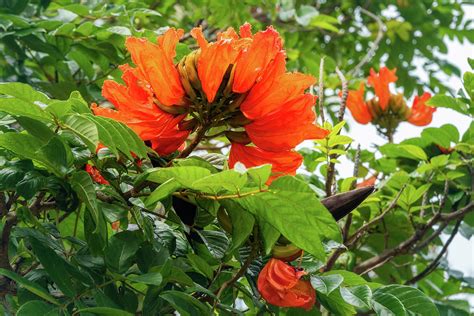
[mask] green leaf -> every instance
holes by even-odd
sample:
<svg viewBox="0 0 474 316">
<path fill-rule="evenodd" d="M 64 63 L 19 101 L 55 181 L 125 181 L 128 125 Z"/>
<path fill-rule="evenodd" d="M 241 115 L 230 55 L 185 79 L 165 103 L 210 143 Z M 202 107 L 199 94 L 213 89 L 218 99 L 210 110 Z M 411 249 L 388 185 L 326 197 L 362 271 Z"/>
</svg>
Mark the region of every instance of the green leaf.
<svg viewBox="0 0 474 316">
<path fill-rule="evenodd" d="M 197 255 L 192 253 L 187 253 L 187 257 L 189 261 L 195 270 L 205 276 L 210 280 L 212 280 L 214 273 L 212 268 L 204 259 Z"/>
<path fill-rule="evenodd" d="M 34 294 L 51 303 L 59 306 L 61 303 L 57 299 L 50 295 L 48 291 L 37 284 L 29 280 L 24 277 L 20 276 L 12 271 L 0 268 L 0 274 L 14 281 L 23 287 L 30 292 Z"/>
<path fill-rule="evenodd" d="M 343 284 L 346 286 L 354 286 L 367 284 L 367 282 L 364 278 L 357 274 L 349 271 L 341 270 L 332 270 L 327 272 L 326 272 L 322 275 L 327 276 L 337 274 L 337 275 L 341 275 L 343 278 Z"/>
<path fill-rule="evenodd" d="M 63 176 L 67 173 L 68 169 L 72 164 L 74 159 L 71 149 L 67 146 L 59 136 L 54 136 L 56 137 L 51 138 L 49 142 L 41 148 L 41 151 L 44 156 L 46 160 L 55 165 L 58 171 L 59 170 Z"/>
<path fill-rule="evenodd" d="M 109 307 L 88 307 L 90 308 L 85 308 L 78 310 L 78 313 L 85 313 L 83 314 L 91 313 L 96 315 L 113 316 L 133 316 L 134 314 L 128 312 L 123 310 Z"/>
<path fill-rule="evenodd" d="M 59 167 L 53 162 L 46 158 L 44 154 L 41 149 L 41 144 L 36 137 L 27 134 L 13 133 L 5 133 L 0 135 L 0 146 L 6 149 L 11 151 L 17 155 L 24 158 L 30 159 L 39 163 L 57 175 L 59 176 L 63 175 Z"/>
<path fill-rule="evenodd" d="M 341 295 L 340 291 L 334 291 L 327 295 L 321 293 L 317 293 L 317 300 L 329 311 L 336 315 L 352 315 L 357 314 L 353 306 L 345 302 Z"/>
<path fill-rule="evenodd" d="M 231 245 L 228 250 L 229 253 L 241 246 L 247 239 L 253 230 L 255 220 L 254 216 L 246 211 L 237 203 L 231 200 L 224 200 L 220 202 L 225 208 L 229 216 L 232 226 L 232 241 Z"/>
<path fill-rule="evenodd" d="M 381 316 L 390 315 L 404 316 L 407 315 L 407 312 L 400 300 L 393 295 L 389 293 L 375 292 L 372 299 L 373 308 L 377 315 Z"/>
<path fill-rule="evenodd" d="M 30 238 L 30 243 L 36 256 L 50 277 L 65 296 L 74 297 L 77 293 L 71 281 L 70 275 L 67 267 L 68 263 L 62 258 L 60 257 L 51 249 L 42 244 L 40 241 L 35 238 Z"/>
<path fill-rule="evenodd" d="M 158 201 L 162 200 L 170 195 L 174 192 L 181 188 L 181 186 L 174 178 L 170 178 L 162 184 L 150 194 L 145 203 L 148 206 L 152 205 Z"/>
<path fill-rule="evenodd" d="M 110 238 L 109 243 L 106 249 L 105 254 L 105 260 L 108 266 L 113 270 L 118 273 L 124 273 L 129 269 L 133 262 L 135 254 L 138 250 L 142 240 L 138 231 L 124 231 L 114 235 Z"/>
<path fill-rule="evenodd" d="M 206 177 L 204 177 L 193 182 L 190 186 L 192 189 L 206 193 L 211 193 L 216 194 L 224 190 L 232 192 L 239 192 L 245 185 L 247 181 L 247 174 L 242 174 L 234 170 L 227 170 L 218 173 L 212 174 Z"/>
<path fill-rule="evenodd" d="M 132 152 L 140 158 L 147 158 L 147 148 L 141 139 L 128 127 L 122 123 L 109 118 L 97 116 L 90 114 L 86 114 L 85 117 L 94 122 L 98 128 L 99 138 L 100 142 L 105 146 L 111 149 L 112 151 L 116 149 L 121 151 L 126 156 L 130 159 L 134 159 L 131 154 Z"/>
<path fill-rule="evenodd" d="M 434 303 L 424 293 L 419 290 L 412 287 L 401 285 L 389 285 L 378 288 L 374 293 L 374 297 L 380 298 L 380 294 L 390 294 L 397 298 L 403 305 L 405 309 L 410 315 L 413 314 L 423 316 L 435 316 L 440 315 Z M 392 303 L 394 307 L 396 306 Z"/>
<path fill-rule="evenodd" d="M 23 116 L 39 120 L 51 122 L 53 118 L 44 111 L 38 105 L 24 101 L 20 99 L 14 98 L 0 98 L 0 112 L 4 112 L 16 117 L 19 116 Z"/>
<path fill-rule="evenodd" d="M 45 302 L 37 300 L 33 300 L 25 303 L 26 304 L 21 305 L 16 314 L 16 316 L 43 316 L 48 315 L 48 313 L 57 308 L 53 305 L 48 304 Z"/>
<path fill-rule="evenodd" d="M 311 276 L 311 284 L 315 290 L 319 293 L 322 293 L 327 295 L 329 294 L 336 289 L 341 285 L 344 279 L 341 275 L 337 274 L 332 274 L 334 275 L 322 276 L 324 275 L 319 275 Z"/>
<path fill-rule="evenodd" d="M 394 158 L 407 158 L 416 160 L 420 160 L 427 161 L 427 156 L 423 149 L 418 146 L 409 144 L 387 144 L 380 147 L 381 152 L 389 157 Z"/>
<path fill-rule="evenodd" d="M 423 130 L 421 134 L 422 138 L 428 140 L 428 141 L 441 146 L 445 148 L 451 148 L 451 142 L 457 143 L 459 139 L 459 133 L 457 129 L 454 125 L 450 124 L 446 124 L 438 128 L 430 127 Z"/>
<path fill-rule="evenodd" d="M 131 281 L 139 283 L 141 283 L 149 285 L 159 286 L 162 284 L 163 280 L 163 276 L 158 272 L 150 272 L 142 275 L 132 276 L 127 277 L 131 280 Z"/>
<path fill-rule="evenodd" d="M 62 127 L 66 129 L 70 130 L 79 137 L 87 146 L 92 153 L 95 153 L 97 146 L 99 142 L 98 130 L 95 124 L 86 118 L 78 114 L 71 114 L 64 117 Z"/>
<path fill-rule="evenodd" d="M 33 136 L 37 137 L 38 139 L 44 143 L 47 143 L 50 139 L 56 135 L 48 126 L 39 120 L 34 119 L 24 116 L 20 116 L 16 118 L 18 122 L 27 132 Z"/>
<path fill-rule="evenodd" d="M 272 182 L 269 192 L 264 192 L 244 197 L 236 200 L 239 203 L 246 209 L 270 224 L 298 247 L 311 253 L 319 259 L 323 260 L 325 256 L 324 248 L 320 238 L 327 238 L 340 242 L 341 238 L 339 228 L 332 216 L 316 197 L 314 191 L 310 189 L 306 183 L 293 177 L 286 176 L 278 179 Z M 287 224 L 292 222 L 292 226 Z"/>
<path fill-rule="evenodd" d="M 20 83 L 14 82 L 16 83 L 0 83 L 0 94 L 4 94 L 18 99 L 23 101 L 27 103 L 34 103 L 38 105 L 44 105 L 48 104 L 51 100 L 44 94 L 35 90 L 30 86 L 26 84 Z"/>
<path fill-rule="evenodd" d="M 98 232 L 99 226 L 99 211 L 97 203 L 96 192 L 93 182 L 89 174 L 85 171 L 79 171 L 72 174 L 70 181 L 71 185 L 73 189 L 77 194 L 79 198 L 87 207 L 91 215 L 94 222 L 97 226 L 95 232 Z"/>
<path fill-rule="evenodd" d="M 354 306 L 361 308 L 371 308 L 372 293 L 370 289 L 367 285 L 359 285 L 361 286 L 349 287 L 350 288 L 342 287 L 340 288 L 340 292 L 343 299 L 348 303 Z"/>
<path fill-rule="evenodd" d="M 265 164 L 267 165 L 263 165 L 256 167 L 254 167 L 247 169 L 247 173 L 250 179 L 252 179 L 256 185 L 257 184 L 260 188 L 261 187 L 266 183 L 270 176 L 272 167 L 271 164 Z"/>
<path fill-rule="evenodd" d="M 219 259 L 223 258 L 229 246 L 229 241 L 225 233 L 221 231 L 203 230 L 197 232 L 202 239 L 205 244 L 214 258 Z"/>
<path fill-rule="evenodd" d="M 159 168 L 149 173 L 145 178 L 149 181 L 159 183 L 163 183 L 173 178 L 184 188 L 189 188 L 190 184 L 197 180 L 210 175 L 211 171 L 207 169 L 202 167 L 190 166 L 183 166 L 181 167 Z"/>
<path fill-rule="evenodd" d="M 172 306 L 183 316 L 204 315 L 208 315 L 210 311 L 205 305 L 195 298 L 188 294 L 182 292 L 176 291 L 166 291 L 161 294 L 160 297 L 167 301 Z"/>
<path fill-rule="evenodd" d="M 465 103 L 458 99 L 449 96 L 443 95 L 435 95 L 426 102 L 427 105 L 435 107 L 440 107 L 449 108 L 461 113 L 467 115 L 469 114 L 468 110 L 468 106 Z"/>
</svg>

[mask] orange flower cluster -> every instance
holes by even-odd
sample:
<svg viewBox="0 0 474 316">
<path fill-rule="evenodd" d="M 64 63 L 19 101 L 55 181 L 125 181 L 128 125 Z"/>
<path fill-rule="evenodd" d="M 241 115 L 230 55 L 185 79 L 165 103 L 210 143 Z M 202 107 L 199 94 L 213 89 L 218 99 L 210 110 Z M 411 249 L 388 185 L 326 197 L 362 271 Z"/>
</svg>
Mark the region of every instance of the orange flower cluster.
<svg viewBox="0 0 474 316">
<path fill-rule="evenodd" d="M 290 265 L 280 260 L 272 258 L 265 266 L 260 273 L 257 282 L 258 289 L 264 299 L 269 303 L 276 306 L 285 307 L 297 307 L 309 310 L 313 308 L 316 300 L 316 293 L 310 282 L 306 280 L 301 280 L 301 277 L 307 273 L 303 271 L 299 271 Z"/>
<path fill-rule="evenodd" d="M 431 95 L 426 92 L 420 97 L 416 95 L 411 109 L 408 108 L 402 95 L 394 95 L 390 93 L 389 84 L 397 81 L 396 69 L 390 70 L 383 66 L 377 74 L 372 68 L 370 74 L 367 80 L 368 84 L 373 87 L 376 98 L 365 102 L 364 95 L 364 83 L 361 83 L 358 90 L 349 91 L 347 102 L 347 106 L 351 112 L 355 120 L 363 125 L 371 122 L 385 128 L 392 128 L 402 121 L 407 121 L 416 126 L 425 126 L 432 122 L 433 113 L 437 109 L 426 105 L 426 102 L 430 99 Z"/>
<path fill-rule="evenodd" d="M 250 23 L 240 27 L 239 35 L 232 27 L 218 34 L 215 42 L 207 42 L 201 28 L 194 28 L 190 33 L 197 41 L 199 49 L 192 52 L 175 64 L 176 46 L 183 34 L 183 30 L 170 29 L 154 43 L 144 39 L 131 37 L 126 40 L 126 46 L 136 67 L 122 65 L 124 85 L 108 80 L 103 85 L 103 95 L 114 105 L 115 109 L 92 106 L 95 114 L 112 118 L 127 124 L 160 155 L 168 155 L 183 148 L 185 141 L 193 131 L 202 138 L 207 131 L 216 126 L 228 126 L 226 135 L 232 144 L 229 160 L 230 168 L 239 162 L 249 167 L 270 163 L 273 167 L 273 178 L 285 174 L 294 174 L 302 162 L 302 157 L 294 151 L 295 146 L 304 140 L 324 138 L 329 132 L 313 124 L 316 118 L 313 107 L 317 98 L 304 92 L 317 81 L 310 75 L 286 72 L 285 52 L 282 47 L 282 40 L 276 30 L 271 27 L 252 35 Z"/>
</svg>

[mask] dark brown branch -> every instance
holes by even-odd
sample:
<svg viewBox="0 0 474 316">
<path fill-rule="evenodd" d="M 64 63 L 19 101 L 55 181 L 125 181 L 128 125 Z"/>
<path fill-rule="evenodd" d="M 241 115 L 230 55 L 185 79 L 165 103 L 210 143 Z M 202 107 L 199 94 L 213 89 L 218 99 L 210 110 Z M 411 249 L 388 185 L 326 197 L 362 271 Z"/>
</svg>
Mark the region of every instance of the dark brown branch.
<svg viewBox="0 0 474 316">
<path fill-rule="evenodd" d="M 411 247 L 421 239 L 433 225 L 440 221 L 444 222 L 462 218 L 468 213 L 474 210 L 474 203 L 472 202 L 459 210 L 448 214 L 437 213 L 429 220 L 427 224 L 416 230 L 414 234 L 408 239 L 393 248 L 386 250 L 379 255 L 366 260 L 357 265 L 354 269 L 354 272 L 361 274 L 367 273 L 376 267 L 380 265 L 381 262 L 385 262 L 396 256 L 408 253 Z"/>
<path fill-rule="evenodd" d="M 223 283 L 219 289 L 216 294 L 216 298 L 215 300 L 213 310 L 217 304 L 220 297 L 226 288 L 230 287 L 242 277 L 243 277 L 245 273 L 257 255 L 258 253 L 258 240 L 256 239 L 252 244 L 252 248 L 251 253 L 250 253 L 241 267 L 232 278 Z"/>
<path fill-rule="evenodd" d="M 435 270 L 438 266 L 442 258 L 447 251 L 449 246 L 453 240 L 458 231 L 460 225 L 463 219 L 459 219 L 456 223 L 450 236 L 446 242 L 438 255 L 424 270 L 414 277 L 406 282 L 405 284 L 413 284 L 421 280 L 427 276 Z"/>
</svg>

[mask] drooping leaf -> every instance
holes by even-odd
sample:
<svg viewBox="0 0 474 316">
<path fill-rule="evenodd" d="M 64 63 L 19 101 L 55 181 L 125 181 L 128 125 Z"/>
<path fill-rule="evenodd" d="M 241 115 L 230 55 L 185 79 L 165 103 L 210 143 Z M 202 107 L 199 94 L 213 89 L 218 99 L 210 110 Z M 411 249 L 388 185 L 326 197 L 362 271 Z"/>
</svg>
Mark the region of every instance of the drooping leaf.
<svg viewBox="0 0 474 316">
<path fill-rule="evenodd" d="M 336 289 L 341 285 L 344 279 L 340 274 L 335 274 L 331 275 L 323 276 L 325 275 L 319 275 L 311 276 L 311 284 L 316 291 L 327 295 L 329 294 Z"/>
</svg>

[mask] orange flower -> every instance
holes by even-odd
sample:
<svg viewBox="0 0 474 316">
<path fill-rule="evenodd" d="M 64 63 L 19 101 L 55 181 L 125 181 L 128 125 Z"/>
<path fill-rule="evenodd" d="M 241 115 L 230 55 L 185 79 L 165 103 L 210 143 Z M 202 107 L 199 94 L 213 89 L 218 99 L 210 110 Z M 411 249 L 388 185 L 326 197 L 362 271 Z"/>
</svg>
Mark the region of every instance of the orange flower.
<svg viewBox="0 0 474 316">
<path fill-rule="evenodd" d="M 351 90 L 348 95 L 347 102 L 347 106 L 351 113 L 354 118 L 358 123 L 365 124 L 369 123 L 372 119 L 372 115 L 369 111 L 367 103 L 364 100 L 364 85 L 365 84 L 361 83 L 358 90 Z"/>
<path fill-rule="evenodd" d="M 258 289 L 264 299 L 270 304 L 281 307 L 296 307 L 303 308 L 306 310 L 311 310 L 315 304 L 316 298 L 316 293 L 309 281 L 301 280 L 301 277 L 307 273 L 303 271 L 298 271 L 290 265 L 280 260 L 271 258 L 259 274 L 257 284 Z"/>
<path fill-rule="evenodd" d="M 369 186 L 373 186 L 375 183 L 377 179 L 377 176 L 372 176 L 368 178 L 360 183 L 356 185 L 356 188 L 360 188 Z"/>
<path fill-rule="evenodd" d="M 425 92 L 421 97 L 417 96 L 416 95 L 413 103 L 408 120 L 411 124 L 418 126 L 424 126 L 430 124 L 432 120 L 433 114 L 436 110 L 436 108 L 428 106 L 425 104 L 431 97 L 430 93 Z"/>
<path fill-rule="evenodd" d="M 274 177 L 286 174 L 295 174 L 303 158 L 292 149 L 306 139 L 324 138 L 329 133 L 314 124 L 316 117 L 313 108 L 316 98 L 304 92 L 317 81 L 312 76 L 286 72 L 285 53 L 282 49 L 282 40 L 277 31 L 271 27 L 252 35 L 250 23 L 242 26 L 238 35 L 232 27 L 218 34 L 216 42 L 207 42 L 201 28 L 194 28 L 190 33 L 197 41 L 199 48 L 183 58 L 177 65 L 173 64 L 176 45 L 183 32 L 179 30 L 170 29 L 154 44 L 146 40 L 130 38 L 125 41 L 136 67 L 122 66 L 124 86 L 112 81 L 105 81 L 102 94 L 115 106 L 115 110 L 93 106 L 94 113 L 116 119 L 128 125 L 144 140 L 149 141 L 154 149 L 161 155 L 166 155 L 180 149 L 191 132 L 195 129 L 197 137 L 203 137 L 209 128 L 226 125 L 239 129 L 227 131 L 226 135 L 232 142 L 230 166 L 240 161 L 249 167 L 269 163 L 273 164 Z M 198 138 L 181 154 L 186 155 L 200 142 Z M 187 124 L 182 123 L 187 115 L 194 117 Z M 256 146 L 243 146 L 251 142 Z"/>
<path fill-rule="evenodd" d="M 247 146 L 237 143 L 232 143 L 229 158 L 229 165 L 232 169 L 236 163 L 240 162 L 249 168 L 266 164 L 272 164 L 272 175 L 268 181 L 268 183 L 280 176 L 287 175 L 295 175 L 296 171 L 303 161 L 303 157 L 299 154 L 293 151 L 269 152 L 253 146 Z"/>
<path fill-rule="evenodd" d="M 328 135 L 329 131 L 321 128 L 313 124 L 316 118 L 313 108 L 316 101 L 316 97 L 309 94 L 303 94 L 283 104 L 279 109 L 256 120 L 245 126 L 245 130 L 254 144 L 263 150 L 275 152 L 283 151 L 292 149 L 306 139 L 321 139 Z"/>
<path fill-rule="evenodd" d="M 115 106 L 116 110 L 99 107 L 95 104 L 91 107 L 96 115 L 112 118 L 125 124 L 131 128 L 144 140 L 152 140 L 154 149 L 161 155 L 166 155 L 171 153 L 178 149 L 184 142 L 191 131 L 180 131 L 177 124 L 184 119 L 185 115 L 173 115 L 160 109 L 154 104 L 153 99 L 154 94 L 151 88 L 147 87 L 147 82 L 140 78 L 139 70 L 126 65 L 120 67 L 123 72 L 122 77 L 127 86 L 122 85 L 110 80 L 105 81 L 103 87 L 102 94 Z M 165 142 L 160 142 L 161 137 L 166 138 Z M 173 141 L 173 145 L 169 144 Z"/>
<path fill-rule="evenodd" d="M 138 68 L 140 77 L 149 84 L 155 93 L 156 98 L 164 105 L 169 106 L 183 104 L 184 90 L 181 84 L 179 73 L 174 64 L 173 60 L 176 54 L 175 48 L 184 32 L 182 29 L 177 30 L 173 28 L 166 31 L 164 35 L 158 37 L 156 45 L 145 39 L 131 37 L 126 39 L 126 46 L 131 55 L 133 61 Z"/>
<path fill-rule="evenodd" d="M 396 82 L 398 78 L 395 74 L 396 69 L 390 70 L 385 67 L 380 68 L 378 75 L 371 67 L 370 71 L 370 75 L 368 79 L 368 83 L 375 89 L 375 93 L 378 97 L 380 106 L 384 111 L 387 108 L 390 96 L 389 85 L 392 82 Z"/>
<path fill-rule="evenodd" d="M 86 172 L 90 174 L 93 180 L 97 183 L 107 185 L 110 183 L 100 174 L 100 172 L 96 167 L 89 164 L 86 164 L 85 169 Z"/>
</svg>

